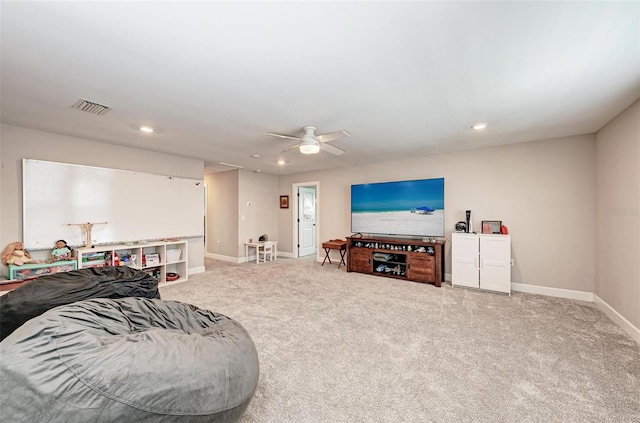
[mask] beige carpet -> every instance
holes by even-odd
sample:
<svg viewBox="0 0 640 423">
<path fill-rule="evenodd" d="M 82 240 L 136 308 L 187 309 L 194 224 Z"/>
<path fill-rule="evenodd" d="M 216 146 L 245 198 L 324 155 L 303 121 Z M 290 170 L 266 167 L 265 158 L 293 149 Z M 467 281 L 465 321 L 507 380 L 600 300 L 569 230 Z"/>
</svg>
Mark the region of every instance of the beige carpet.
<svg viewBox="0 0 640 423">
<path fill-rule="evenodd" d="M 242 423 L 427 422 L 640 422 L 640 350 L 636 343 L 591 303 L 518 293 L 511 296 L 451 287 L 449 283 L 440 287 L 354 273 L 308 260 L 279 259 L 272 263 L 231 265 L 215 261 L 211 270 L 193 277 L 187 282 L 160 288 L 163 299 L 183 301 L 227 315 L 241 323 L 250 333 L 259 353 L 261 372 L 257 390 Z"/>
</svg>

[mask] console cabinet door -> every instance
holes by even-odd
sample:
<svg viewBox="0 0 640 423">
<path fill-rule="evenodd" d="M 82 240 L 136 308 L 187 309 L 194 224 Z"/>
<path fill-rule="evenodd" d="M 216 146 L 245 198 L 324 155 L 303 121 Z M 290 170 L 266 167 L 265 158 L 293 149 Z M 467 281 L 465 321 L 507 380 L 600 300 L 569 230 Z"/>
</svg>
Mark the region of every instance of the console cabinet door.
<svg viewBox="0 0 640 423">
<path fill-rule="evenodd" d="M 490 290 L 510 293 L 511 284 L 510 253 L 510 235 L 480 235 L 480 288 Z"/>
<path fill-rule="evenodd" d="M 351 251 L 351 257 L 349 257 L 349 267 L 351 271 L 365 273 L 372 273 L 372 267 L 371 258 L 372 254 L 370 249 L 362 248 L 352 248 Z"/>
<path fill-rule="evenodd" d="M 431 283 L 436 282 L 435 260 L 434 256 L 422 253 L 421 254 L 415 253 L 417 254 L 409 254 L 409 269 L 407 275 L 410 280 L 414 281 Z"/>
<path fill-rule="evenodd" d="M 452 286 L 463 286 L 475 288 L 479 288 L 479 240 L 478 235 L 474 234 L 458 233 L 452 233 Z"/>
</svg>

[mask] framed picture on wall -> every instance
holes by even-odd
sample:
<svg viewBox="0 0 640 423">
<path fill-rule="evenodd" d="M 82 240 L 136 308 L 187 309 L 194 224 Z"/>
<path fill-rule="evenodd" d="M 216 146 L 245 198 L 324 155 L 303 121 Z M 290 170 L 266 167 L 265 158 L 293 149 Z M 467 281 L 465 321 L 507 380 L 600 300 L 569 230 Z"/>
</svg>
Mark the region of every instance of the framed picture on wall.
<svg viewBox="0 0 640 423">
<path fill-rule="evenodd" d="M 287 195 L 281 195 L 280 198 L 280 208 L 289 208 L 289 196 Z"/>
</svg>

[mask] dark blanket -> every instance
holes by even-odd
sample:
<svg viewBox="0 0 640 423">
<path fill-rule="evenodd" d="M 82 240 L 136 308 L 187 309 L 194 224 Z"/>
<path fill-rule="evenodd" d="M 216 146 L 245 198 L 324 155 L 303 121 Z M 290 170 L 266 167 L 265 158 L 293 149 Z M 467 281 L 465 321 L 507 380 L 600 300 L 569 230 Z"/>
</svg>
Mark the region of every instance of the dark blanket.
<svg viewBox="0 0 640 423">
<path fill-rule="evenodd" d="M 29 319 L 40 315 L 51 308 L 72 303 L 78 301 L 96 298 L 108 298 L 112 299 L 130 297 L 160 298 L 157 281 L 151 276 L 142 271 L 123 266 L 117 267 L 103 267 L 83 269 L 42 276 L 0 297 L 0 341 L 4 339 Z"/>
</svg>

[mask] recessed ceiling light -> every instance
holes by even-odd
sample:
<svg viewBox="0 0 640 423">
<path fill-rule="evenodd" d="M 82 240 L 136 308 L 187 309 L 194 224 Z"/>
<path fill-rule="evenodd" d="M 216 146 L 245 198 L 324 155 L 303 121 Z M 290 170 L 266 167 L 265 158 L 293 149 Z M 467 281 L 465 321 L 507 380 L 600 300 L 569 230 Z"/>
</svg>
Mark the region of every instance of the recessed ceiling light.
<svg viewBox="0 0 640 423">
<path fill-rule="evenodd" d="M 260 173 L 263 171 L 261 169 L 257 169 L 256 168 L 255 173 Z"/>
<path fill-rule="evenodd" d="M 285 160 L 278 160 L 278 162 L 276 162 L 280 165 L 284 165 L 285 164 Z"/>
<path fill-rule="evenodd" d="M 478 123 L 471 126 L 472 129 L 477 130 L 481 130 L 487 127 L 487 124 L 485 123 Z"/>
<path fill-rule="evenodd" d="M 261 158 L 261 155 L 259 154 L 252 154 L 251 157 L 254 158 Z"/>
<path fill-rule="evenodd" d="M 154 131 L 154 129 L 150 127 L 146 126 L 140 126 L 139 128 L 141 132 L 148 133 L 153 133 Z"/>
</svg>

